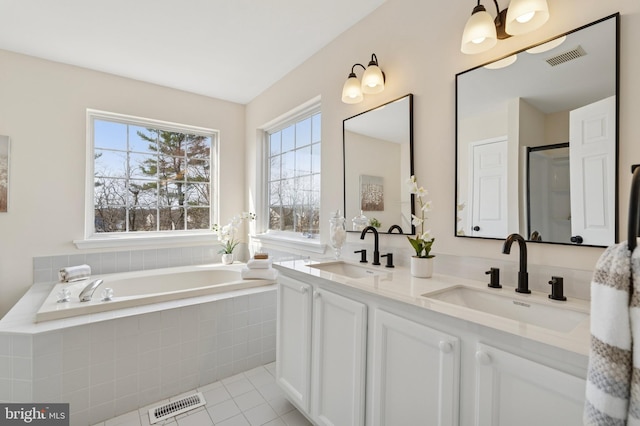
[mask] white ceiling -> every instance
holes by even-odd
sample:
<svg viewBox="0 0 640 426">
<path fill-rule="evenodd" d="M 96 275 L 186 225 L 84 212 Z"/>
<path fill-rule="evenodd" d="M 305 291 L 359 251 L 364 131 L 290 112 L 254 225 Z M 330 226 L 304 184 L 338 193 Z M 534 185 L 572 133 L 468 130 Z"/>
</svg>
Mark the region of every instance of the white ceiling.
<svg viewBox="0 0 640 426">
<path fill-rule="evenodd" d="M 0 49 L 6 50 L 101 71 L 244 104 L 250 101 L 351 26 L 382 4 L 385 0 L 112 0 L 0 0 Z"/>
</svg>

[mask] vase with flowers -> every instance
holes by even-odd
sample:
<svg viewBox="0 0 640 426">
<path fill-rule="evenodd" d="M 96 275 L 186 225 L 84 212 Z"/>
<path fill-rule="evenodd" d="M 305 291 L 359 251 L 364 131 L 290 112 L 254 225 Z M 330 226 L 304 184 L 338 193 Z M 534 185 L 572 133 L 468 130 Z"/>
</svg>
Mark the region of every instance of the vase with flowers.
<svg viewBox="0 0 640 426">
<path fill-rule="evenodd" d="M 426 199 L 428 192 L 424 187 L 419 186 L 413 174 L 407 182 L 410 187 L 410 192 L 415 195 L 419 208 L 417 215 L 412 214 L 412 223 L 416 228 L 416 233 L 415 238 L 407 237 L 416 254 L 411 259 L 411 272 L 412 276 L 422 278 L 430 278 L 433 273 L 433 258 L 436 256 L 431 254 L 431 250 L 435 239 L 431 235 L 431 230 L 424 230 L 425 226 L 426 214 L 432 209 L 432 202 Z"/>
<path fill-rule="evenodd" d="M 233 261 L 233 251 L 240 242 L 237 236 L 238 234 L 241 223 L 246 220 L 255 220 L 255 214 L 250 212 L 243 212 L 239 215 L 235 215 L 226 225 L 221 226 L 215 223 L 212 228 L 217 235 L 218 239 L 222 247 L 219 253 L 222 254 L 221 261 L 225 264 L 231 264 Z"/>
</svg>

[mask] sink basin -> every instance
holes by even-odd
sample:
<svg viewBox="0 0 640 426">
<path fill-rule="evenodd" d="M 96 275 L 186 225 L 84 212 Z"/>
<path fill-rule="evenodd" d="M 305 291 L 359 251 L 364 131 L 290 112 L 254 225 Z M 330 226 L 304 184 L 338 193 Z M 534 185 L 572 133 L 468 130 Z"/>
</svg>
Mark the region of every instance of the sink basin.
<svg viewBox="0 0 640 426">
<path fill-rule="evenodd" d="M 423 294 L 426 298 L 439 300 L 448 303 L 487 313 L 561 332 L 568 332 L 572 330 L 589 317 L 588 313 L 570 309 L 565 306 L 547 304 L 543 302 L 530 301 L 526 298 L 512 297 L 505 293 L 494 293 L 484 290 L 461 286 L 457 286 L 445 290 Z"/>
<path fill-rule="evenodd" d="M 389 272 L 380 271 L 357 265 L 340 261 L 315 264 L 308 265 L 312 268 L 349 278 L 359 278 L 385 275 Z"/>
</svg>

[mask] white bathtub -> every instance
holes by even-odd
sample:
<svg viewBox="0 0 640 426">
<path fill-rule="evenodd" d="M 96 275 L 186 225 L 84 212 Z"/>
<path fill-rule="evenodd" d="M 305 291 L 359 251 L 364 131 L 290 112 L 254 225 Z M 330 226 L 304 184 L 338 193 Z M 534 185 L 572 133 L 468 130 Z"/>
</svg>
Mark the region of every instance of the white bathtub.
<svg viewBox="0 0 640 426">
<path fill-rule="evenodd" d="M 239 271 L 246 265 L 242 264 L 225 265 L 215 264 L 160 269 L 93 276 L 89 279 L 71 283 L 57 283 L 36 313 L 36 322 L 39 322 L 107 311 L 179 299 L 201 296 L 273 284 L 274 281 L 257 279 L 243 280 Z M 79 294 L 88 284 L 97 279 L 102 279 L 103 283 L 95 290 L 92 300 L 88 302 L 79 302 Z M 58 304 L 58 294 L 64 287 L 71 292 L 70 301 Z M 101 293 L 106 288 L 111 288 L 114 293 L 111 301 L 102 301 Z"/>
</svg>

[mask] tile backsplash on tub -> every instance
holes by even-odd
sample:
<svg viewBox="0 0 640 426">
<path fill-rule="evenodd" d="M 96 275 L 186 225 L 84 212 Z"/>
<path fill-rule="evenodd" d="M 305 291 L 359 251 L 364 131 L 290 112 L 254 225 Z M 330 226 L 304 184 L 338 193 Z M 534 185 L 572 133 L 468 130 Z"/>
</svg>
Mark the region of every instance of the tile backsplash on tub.
<svg viewBox="0 0 640 426">
<path fill-rule="evenodd" d="M 90 266 L 93 274 L 103 274 L 172 267 L 206 264 L 220 261 L 219 246 L 193 246 L 191 247 L 166 248 L 95 253 L 86 253 L 37 257 L 33 257 L 33 271 L 34 283 L 58 281 L 58 270 L 64 267 L 85 264 Z"/>
</svg>

